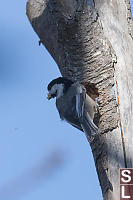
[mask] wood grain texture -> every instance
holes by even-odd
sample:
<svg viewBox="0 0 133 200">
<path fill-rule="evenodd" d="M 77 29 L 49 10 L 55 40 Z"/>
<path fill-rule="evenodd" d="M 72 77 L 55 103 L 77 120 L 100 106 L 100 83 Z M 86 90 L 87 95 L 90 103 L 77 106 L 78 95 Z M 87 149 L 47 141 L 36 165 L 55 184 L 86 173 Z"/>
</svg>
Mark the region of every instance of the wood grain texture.
<svg viewBox="0 0 133 200">
<path fill-rule="evenodd" d="M 74 81 L 78 80 L 80 82 L 85 85 L 89 93 L 89 85 L 95 86 L 96 90 L 96 94 L 92 94 L 96 97 L 98 97 L 100 117 L 99 124 L 99 135 L 91 145 L 97 171 L 104 199 L 107 200 L 119 200 L 119 168 L 127 166 L 132 167 L 133 158 L 132 137 L 133 128 L 132 123 L 133 119 L 132 114 L 133 92 L 132 88 L 133 84 L 133 60 L 132 51 L 133 53 L 132 30 L 132 22 L 129 1 L 127 0 L 112 1 L 108 0 L 68 0 L 70 1 L 62 0 L 29 0 L 27 4 L 27 15 L 35 31 L 38 35 L 41 41 L 45 46 L 59 67 L 62 75 Z M 126 154 L 124 154 L 123 147 L 123 140 L 125 149 Z"/>
<path fill-rule="evenodd" d="M 120 114 L 120 119 L 122 126 L 122 130 L 125 142 L 127 158 L 127 167 L 133 167 L 133 147 L 132 149 L 133 139 L 132 135 L 133 133 L 133 124 L 132 126 L 133 118 L 133 109 L 132 105 L 133 101 L 133 92 L 132 88 L 133 84 L 133 58 L 132 54 L 133 50 L 133 42 L 132 38 L 133 32 L 133 24 L 131 16 L 130 5 L 128 0 L 123 0 L 119 1 L 115 1 L 115 4 L 109 1 L 108 1 L 103 5 L 100 1 L 96 1 L 96 6 L 99 11 L 99 13 L 103 27 L 105 36 L 108 38 L 116 53 L 117 57 L 117 62 L 115 65 L 115 82 L 117 82 L 116 86 L 117 92 L 118 90 L 117 97 L 119 102 Z"/>
</svg>

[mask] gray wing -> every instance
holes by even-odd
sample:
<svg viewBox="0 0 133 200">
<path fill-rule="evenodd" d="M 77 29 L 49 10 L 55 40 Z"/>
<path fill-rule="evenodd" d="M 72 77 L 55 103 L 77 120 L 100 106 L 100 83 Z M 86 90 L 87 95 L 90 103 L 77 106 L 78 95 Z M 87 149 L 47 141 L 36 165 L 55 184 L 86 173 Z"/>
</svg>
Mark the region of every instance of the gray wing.
<svg viewBox="0 0 133 200">
<path fill-rule="evenodd" d="M 94 138 L 97 133 L 98 135 L 98 128 L 94 123 L 90 116 L 89 117 L 89 113 L 85 110 L 86 91 L 85 88 L 81 85 L 80 84 L 77 86 L 76 97 L 76 113 L 79 120 L 81 126 L 87 137 L 90 143 Z"/>
</svg>

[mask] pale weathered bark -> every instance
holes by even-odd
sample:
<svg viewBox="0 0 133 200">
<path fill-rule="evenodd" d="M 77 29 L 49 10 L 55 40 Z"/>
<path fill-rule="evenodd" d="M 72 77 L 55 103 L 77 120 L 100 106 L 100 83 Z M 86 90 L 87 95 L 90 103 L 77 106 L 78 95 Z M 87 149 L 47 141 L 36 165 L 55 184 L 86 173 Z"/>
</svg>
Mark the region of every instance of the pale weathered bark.
<svg viewBox="0 0 133 200">
<path fill-rule="evenodd" d="M 124 167 L 133 167 L 133 141 L 132 137 L 133 129 L 133 110 L 132 106 L 133 102 L 133 55 L 132 57 L 133 47 L 132 23 L 129 0 L 43 0 L 29 0 L 27 4 L 27 15 L 34 29 L 38 35 L 41 43 L 43 43 L 58 65 L 62 75 L 70 79 L 80 81 L 86 86 L 88 93 L 95 97 L 99 97 L 99 106 L 100 118 L 98 123 L 100 136 L 95 139 L 91 146 L 99 179 L 102 190 L 104 200 L 119 200 L 119 168 Z M 93 88 L 98 88 L 98 93 L 96 89 L 92 92 Z"/>
</svg>

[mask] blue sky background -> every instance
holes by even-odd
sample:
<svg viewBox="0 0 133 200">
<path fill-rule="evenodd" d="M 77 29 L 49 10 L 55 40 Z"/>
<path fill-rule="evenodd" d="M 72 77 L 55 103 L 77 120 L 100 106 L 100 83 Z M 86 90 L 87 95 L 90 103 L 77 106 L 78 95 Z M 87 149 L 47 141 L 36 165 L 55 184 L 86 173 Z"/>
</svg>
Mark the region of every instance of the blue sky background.
<svg viewBox="0 0 133 200">
<path fill-rule="evenodd" d="M 47 100 L 47 84 L 54 78 L 61 76 L 58 68 L 54 61 L 43 46 L 38 45 L 39 38 L 33 30 L 26 16 L 26 1 L 20 1 L 16 0 L 10 1 L 1 1 L 0 24 L 0 111 L 0 199 L 5 200 L 54 200 L 70 200 L 74 199 L 79 200 L 83 199 L 86 200 L 90 199 L 101 200 L 102 196 L 98 180 L 90 147 L 84 135 L 79 131 L 64 122 L 60 121 L 54 102 Z"/>
</svg>

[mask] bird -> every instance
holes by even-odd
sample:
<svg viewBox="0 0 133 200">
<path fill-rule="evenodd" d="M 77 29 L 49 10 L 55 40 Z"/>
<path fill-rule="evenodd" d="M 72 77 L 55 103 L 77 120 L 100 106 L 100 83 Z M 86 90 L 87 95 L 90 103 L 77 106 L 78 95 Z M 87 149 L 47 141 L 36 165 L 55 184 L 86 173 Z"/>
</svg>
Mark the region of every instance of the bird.
<svg viewBox="0 0 133 200">
<path fill-rule="evenodd" d="M 82 84 L 78 82 L 79 81 L 75 82 L 64 77 L 58 77 L 50 82 L 47 87 L 48 91 L 48 100 L 53 99 L 51 98 L 56 98 L 56 106 L 61 120 L 64 120 L 76 128 L 85 133 L 89 142 L 91 143 L 94 139 L 95 137 L 98 133 L 98 127 L 93 123 L 95 113 L 97 113 L 98 107 L 97 103 L 86 93 L 86 89 L 85 88 Z"/>
</svg>

